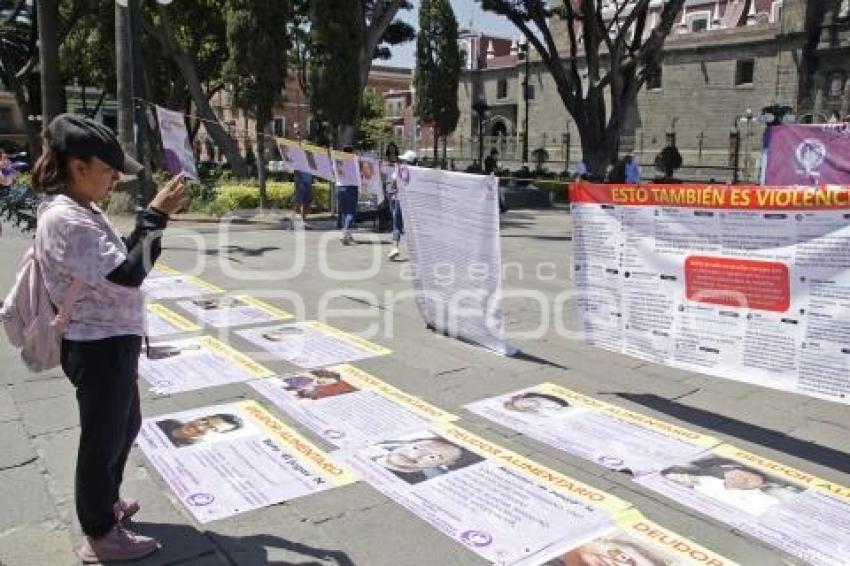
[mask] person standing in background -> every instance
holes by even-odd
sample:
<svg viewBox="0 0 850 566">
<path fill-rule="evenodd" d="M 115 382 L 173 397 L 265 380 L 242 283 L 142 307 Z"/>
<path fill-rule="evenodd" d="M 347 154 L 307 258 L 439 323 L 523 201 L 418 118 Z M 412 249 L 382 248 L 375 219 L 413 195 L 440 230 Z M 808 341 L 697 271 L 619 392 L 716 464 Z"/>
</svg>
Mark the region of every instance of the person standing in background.
<svg viewBox="0 0 850 566">
<path fill-rule="evenodd" d="M 310 227 L 306 222 L 307 214 L 311 207 L 313 196 L 313 176 L 310 172 L 297 170 L 294 174 L 294 215 L 292 225 L 293 229 L 297 228 L 304 229 L 310 229 Z M 300 222 L 298 222 L 297 215 L 300 215 Z"/>
<path fill-rule="evenodd" d="M 637 184 L 640 182 L 641 174 L 641 168 L 634 156 L 629 155 L 626 156 L 625 177 L 626 183 L 633 184 Z"/>
<path fill-rule="evenodd" d="M 359 195 L 359 188 L 355 185 L 339 185 L 335 187 L 339 211 L 338 222 L 342 230 L 342 234 L 339 240 L 345 245 L 349 245 L 354 243 L 354 239 L 352 235 L 352 231 L 355 221 L 356 214 Z M 353 147 L 349 146 L 345 146 L 342 151 L 348 153 L 353 153 Z"/>
</svg>

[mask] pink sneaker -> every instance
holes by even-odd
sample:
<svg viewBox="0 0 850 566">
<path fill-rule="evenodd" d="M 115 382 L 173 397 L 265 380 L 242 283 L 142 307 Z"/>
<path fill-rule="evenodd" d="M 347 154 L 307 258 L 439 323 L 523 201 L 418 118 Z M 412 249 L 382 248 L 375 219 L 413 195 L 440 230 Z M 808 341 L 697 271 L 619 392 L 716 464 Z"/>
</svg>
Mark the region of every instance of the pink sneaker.
<svg viewBox="0 0 850 566">
<path fill-rule="evenodd" d="M 116 520 L 120 522 L 125 522 L 130 520 L 140 509 L 138 501 L 130 499 L 125 499 L 121 498 L 118 502 L 116 502 L 113 508 Z"/>
<path fill-rule="evenodd" d="M 87 538 L 85 543 L 77 550 L 77 554 L 84 564 L 97 564 L 102 562 L 119 561 L 131 561 L 140 559 L 151 554 L 160 548 L 159 542 L 152 538 L 136 534 L 126 529 L 119 523 L 106 535 L 97 539 Z"/>
</svg>

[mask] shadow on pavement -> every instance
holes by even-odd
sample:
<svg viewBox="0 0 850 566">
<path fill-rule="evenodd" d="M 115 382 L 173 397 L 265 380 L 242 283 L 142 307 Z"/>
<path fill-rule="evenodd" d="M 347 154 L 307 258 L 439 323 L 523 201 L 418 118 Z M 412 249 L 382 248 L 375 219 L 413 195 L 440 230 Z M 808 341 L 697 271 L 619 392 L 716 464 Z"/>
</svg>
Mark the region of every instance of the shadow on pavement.
<svg viewBox="0 0 850 566">
<path fill-rule="evenodd" d="M 149 523 L 135 522 L 134 530 L 142 534 L 154 537 L 162 543 L 163 548 L 149 558 L 135 563 L 149 566 L 164 564 L 192 564 L 217 555 L 224 556 L 225 563 L 243 566 L 257 566 L 261 565 L 284 566 L 324 564 L 339 566 L 354 566 L 354 562 L 342 551 L 319 548 L 267 534 L 261 534 L 245 536 L 229 536 L 210 531 L 199 531 L 191 525 L 159 523 Z M 268 549 L 282 549 L 296 556 L 302 556 L 303 560 L 285 561 L 268 560 Z M 202 536 L 209 544 L 204 544 L 194 556 L 186 556 L 185 542 L 198 539 Z"/>
<path fill-rule="evenodd" d="M 845 473 L 850 473 L 850 455 L 843 452 L 808 441 L 801 440 L 786 434 L 700 409 L 692 407 L 651 394 L 637 394 L 614 391 L 614 395 L 696 425 L 709 429 L 718 430 L 722 428 L 722 432 L 750 442 L 758 444 Z"/>
</svg>

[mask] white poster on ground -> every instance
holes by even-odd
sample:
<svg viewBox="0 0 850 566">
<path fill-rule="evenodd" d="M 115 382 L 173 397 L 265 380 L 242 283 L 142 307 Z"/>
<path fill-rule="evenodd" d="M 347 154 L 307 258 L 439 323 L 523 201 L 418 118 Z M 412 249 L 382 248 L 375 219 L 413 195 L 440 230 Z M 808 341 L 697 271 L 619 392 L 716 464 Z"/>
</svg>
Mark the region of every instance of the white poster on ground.
<svg viewBox="0 0 850 566">
<path fill-rule="evenodd" d="M 317 321 L 307 321 L 275 326 L 254 328 L 237 331 L 237 334 L 275 356 L 302 368 L 317 368 L 389 354 L 391 350 Z"/>
<path fill-rule="evenodd" d="M 147 304 L 147 336 L 153 338 L 179 333 L 199 331 L 201 327 L 161 304 Z"/>
<path fill-rule="evenodd" d="M 224 343 L 210 336 L 200 336 L 191 338 L 154 343 L 143 350 L 139 360 L 139 375 L 150 383 L 152 391 L 161 394 L 169 394 L 246 381 L 273 376 L 273 372 Z"/>
<path fill-rule="evenodd" d="M 218 297 L 209 297 L 197 299 L 178 301 L 178 305 L 191 314 L 193 318 L 204 324 L 217 328 L 222 328 L 275 322 L 281 320 L 292 318 L 291 314 L 259 299 L 246 295 L 229 295 Z"/>
<path fill-rule="evenodd" d="M 253 381 L 249 384 L 286 413 L 333 445 L 345 448 L 375 443 L 382 439 L 397 437 L 410 432 L 425 429 L 433 422 L 452 422 L 456 417 L 373 376 L 350 365 L 339 365 L 285 376 Z"/>
<path fill-rule="evenodd" d="M 659 472 L 636 479 L 641 485 L 662 494 L 683 505 L 703 513 L 810 563 L 825 566 L 846 566 L 850 548 L 850 488 L 818 478 L 812 475 L 728 445 L 722 445 L 698 458 L 672 463 Z"/>
<path fill-rule="evenodd" d="M 471 403 L 464 407 L 470 411 L 551 446 L 611 469 L 628 471 L 637 476 L 660 470 L 670 462 L 693 457 L 721 443 L 715 438 L 601 401 L 551 383 L 544 384 Z"/>
<path fill-rule="evenodd" d="M 504 342 L 504 319 L 501 304 L 501 256 L 499 236 L 499 201 L 498 178 L 399 165 L 397 172 L 397 181 L 410 257 L 410 267 L 418 308 L 427 325 L 439 332 L 480 345 L 501 354 L 515 355 L 516 351 Z"/>
<path fill-rule="evenodd" d="M 148 274 L 145 280 L 157 279 L 167 277 L 172 277 L 182 275 L 182 273 L 168 265 L 161 263 L 156 263 Z"/>
<path fill-rule="evenodd" d="M 206 295 L 224 293 L 224 290 L 197 277 L 185 275 L 166 275 L 155 277 L 147 277 L 140 288 L 148 299 L 155 300 L 171 299 L 191 297 L 200 297 Z"/>
<path fill-rule="evenodd" d="M 302 436 L 282 423 L 252 400 L 237 403 L 207 407 L 145 419 L 137 441 L 152 465 L 168 484 L 176 496 L 201 524 L 354 482 L 355 478 L 346 467 L 336 462 Z"/>
<path fill-rule="evenodd" d="M 157 119 L 159 126 L 164 154 L 163 166 L 172 176 L 182 173 L 194 179 L 198 178 L 194 152 L 190 143 L 186 124 L 182 113 L 169 110 L 156 105 Z"/>
<path fill-rule="evenodd" d="M 553 557 L 542 566 L 613 566 L 617 565 L 632 566 L 735 566 L 734 562 L 643 517 L 637 509 L 630 509 L 616 518 L 616 528 L 600 536 L 564 550 L 553 547 L 551 553 Z"/>
<path fill-rule="evenodd" d="M 334 453 L 371 485 L 471 551 L 492 562 L 505 565 L 533 565 L 549 558 L 554 548 L 569 548 L 607 533 L 613 528 L 615 515 L 631 507 L 625 501 L 574 480 L 454 426 L 444 424 L 356 449 Z"/>
<path fill-rule="evenodd" d="M 575 282 L 579 294 L 577 304 L 586 340 L 590 344 L 661 364 L 850 404 L 850 187 L 819 187 L 591 185 L 581 183 L 571 187 Z"/>
</svg>

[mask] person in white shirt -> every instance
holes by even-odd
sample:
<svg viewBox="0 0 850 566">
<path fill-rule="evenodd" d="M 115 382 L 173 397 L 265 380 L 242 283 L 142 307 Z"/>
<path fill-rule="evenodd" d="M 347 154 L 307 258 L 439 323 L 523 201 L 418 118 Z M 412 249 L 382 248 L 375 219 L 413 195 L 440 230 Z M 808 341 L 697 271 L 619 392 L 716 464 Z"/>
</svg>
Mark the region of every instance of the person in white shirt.
<svg viewBox="0 0 850 566">
<path fill-rule="evenodd" d="M 38 210 L 35 250 L 51 302 L 61 305 L 74 280 L 83 282 L 83 290 L 74 306 L 61 346 L 61 366 L 76 390 L 80 420 L 80 433 L 75 482 L 76 511 L 87 542 L 77 551 L 84 563 L 135 560 L 160 548 L 156 540 L 128 531 L 124 523 L 139 510 L 139 503 L 120 497 L 124 466 L 142 420 L 137 382 L 139 357 L 145 329 L 145 306 L 140 287 L 160 253 L 160 238 L 170 216 L 184 206 L 185 183 L 181 175 L 168 182 L 138 219 L 136 229 L 124 240 L 95 203 L 106 197 L 121 173 L 138 174 L 142 166 L 124 154 L 113 132 L 104 125 L 79 115 L 63 114 L 55 118 L 43 132 L 44 147 L 32 173 L 33 189 L 46 195 Z"/>
</svg>

